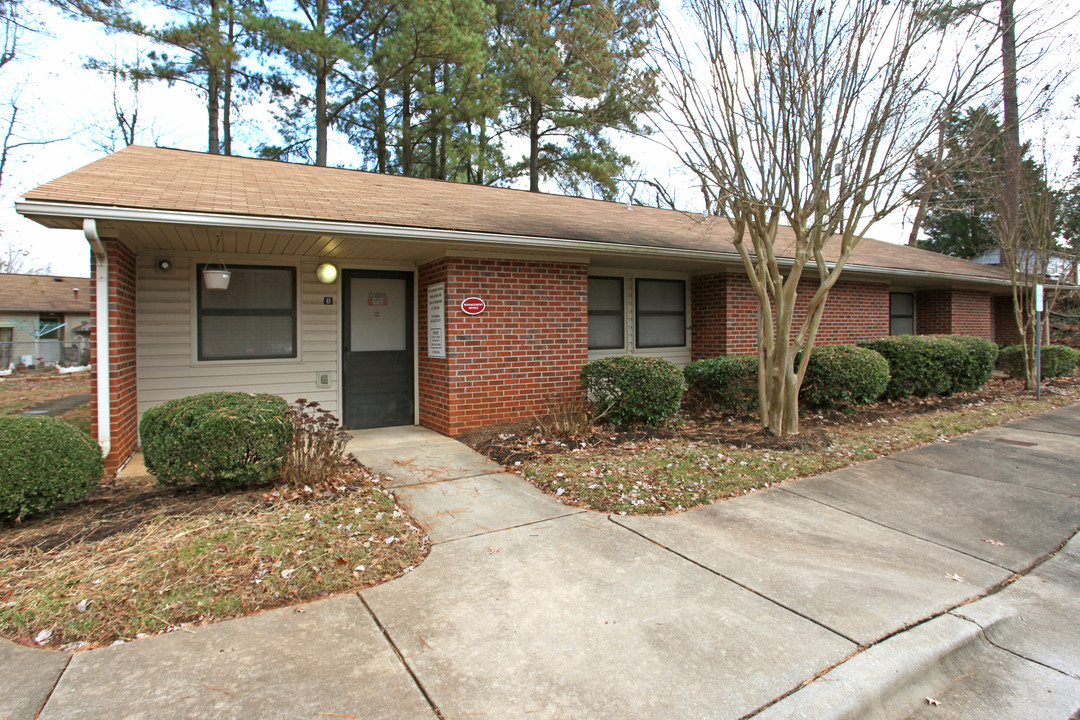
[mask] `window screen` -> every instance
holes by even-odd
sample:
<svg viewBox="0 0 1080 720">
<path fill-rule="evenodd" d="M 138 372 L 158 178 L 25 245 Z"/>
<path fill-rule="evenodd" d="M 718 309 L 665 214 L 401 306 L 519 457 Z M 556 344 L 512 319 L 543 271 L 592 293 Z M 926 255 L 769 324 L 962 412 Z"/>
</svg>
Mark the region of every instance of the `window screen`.
<svg viewBox="0 0 1080 720">
<path fill-rule="evenodd" d="M 624 283 L 621 277 L 588 277 L 588 346 L 589 350 L 608 349 L 619 349 L 625 347 L 624 330 Z"/>
<path fill-rule="evenodd" d="M 636 284 L 636 306 L 637 330 L 636 345 L 641 348 L 682 347 L 686 345 L 686 297 L 685 282 L 678 280 L 665 280 L 637 279 Z"/>
<path fill-rule="evenodd" d="M 915 301 L 913 293 L 905 293 L 895 292 L 890 294 L 890 335 L 902 335 L 915 333 L 914 313 Z"/>
<path fill-rule="evenodd" d="M 211 360 L 290 358 L 296 357 L 296 269 L 291 267 L 230 266 L 231 280 L 227 290 L 207 290 L 202 281 L 202 270 L 205 266 L 199 265 L 197 275 L 198 299 L 198 360 Z"/>
</svg>

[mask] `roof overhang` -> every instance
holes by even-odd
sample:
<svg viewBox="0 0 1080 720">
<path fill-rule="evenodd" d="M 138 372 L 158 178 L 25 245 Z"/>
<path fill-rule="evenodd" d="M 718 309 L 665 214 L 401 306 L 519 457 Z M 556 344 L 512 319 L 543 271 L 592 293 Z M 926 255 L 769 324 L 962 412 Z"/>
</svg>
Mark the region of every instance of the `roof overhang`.
<svg viewBox="0 0 1080 720">
<path fill-rule="evenodd" d="M 287 233 L 387 239 L 407 243 L 449 245 L 475 250 L 480 248 L 509 252 L 524 250 L 594 257 L 645 258 L 709 264 L 702 272 L 716 272 L 717 266 L 742 268 L 742 261 L 737 252 L 650 246 L 535 236 L 488 233 L 407 226 L 219 213 L 192 212 L 30 200 L 23 198 L 15 202 L 16 212 L 45 226 L 79 228 L 84 219 L 91 218 L 100 222 L 141 223 Z M 918 284 L 930 283 L 1003 290 L 1011 285 L 1008 279 L 985 278 L 957 273 L 944 273 L 861 265 L 849 263 L 844 268 L 845 273 L 870 279 L 903 280 Z M 792 259 L 779 258 L 781 267 L 792 265 Z M 812 259 L 807 266 L 815 267 Z"/>
</svg>

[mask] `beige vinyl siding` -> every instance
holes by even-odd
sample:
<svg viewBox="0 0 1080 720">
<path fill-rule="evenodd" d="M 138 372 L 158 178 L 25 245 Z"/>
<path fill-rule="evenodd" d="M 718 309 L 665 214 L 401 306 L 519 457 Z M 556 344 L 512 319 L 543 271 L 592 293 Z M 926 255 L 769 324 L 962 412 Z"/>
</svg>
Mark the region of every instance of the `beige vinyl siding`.
<svg viewBox="0 0 1080 720">
<path fill-rule="evenodd" d="M 317 401 L 327 410 L 339 415 L 340 376 L 338 327 L 340 298 L 337 285 L 323 285 L 314 278 L 317 262 L 266 256 L 247 256 L 235 262 L 247 265 L 283 265 L 296 267 L 299 296 L 297 308 L 298 357 L 286 359 L 200 362 L 196 358 L 196 327 L 195 263 L 207 261 L 205 257 L 170 257 L 175 266 L 168 272 L 158 271 L 155 256 L 143 255 L 137 260 L 137 383 L 140 414 L 150 407 L 166 400 L 209 391 L 237 391 L 273 393 L 291 401 L 301 398 Z M 333 383 L 329 389 L 316 389 L 316 372 L 332 372 Z M 323 297 L 333 297 L 333 305 L 324 305 Z"/>
</svg>

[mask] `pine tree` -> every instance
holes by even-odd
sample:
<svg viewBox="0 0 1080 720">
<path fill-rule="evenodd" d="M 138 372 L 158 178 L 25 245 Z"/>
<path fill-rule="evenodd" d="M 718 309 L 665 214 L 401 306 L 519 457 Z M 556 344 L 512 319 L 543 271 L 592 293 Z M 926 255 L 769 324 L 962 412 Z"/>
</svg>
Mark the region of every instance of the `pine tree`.
<svg viewBox="0 0 1080 720">
<path fill-rule="evenodd" d="M 541 179 L 554 180 L 563 192 L 580 195 L 588 190 L 610 199 L 616 193 L 616 178 L 632 161 L 616 151 L 608 131 L 640 132 L 639 115 L 650 109 L 654 91 L 654 73 L 640 63 L 647 50 L 647 35 L 656 22 L 656 7 L 646 0 L 495 0 L 498 20 L 496 40 L 504 70 L 509 134 L 529 140 L 528 154 L 511 168 L 513 173 L 528 176 L 530 190 L 539 191 Z"/>
</svg>

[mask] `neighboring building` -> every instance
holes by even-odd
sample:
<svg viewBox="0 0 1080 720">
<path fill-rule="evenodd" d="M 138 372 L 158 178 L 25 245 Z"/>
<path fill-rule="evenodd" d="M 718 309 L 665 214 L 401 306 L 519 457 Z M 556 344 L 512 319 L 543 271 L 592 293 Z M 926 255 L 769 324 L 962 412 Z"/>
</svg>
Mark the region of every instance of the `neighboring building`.
<svg viewBox="0 0 1080 720">
<path fill-rule="evenodd" d="M 619 354 L 657 355 L 681 364 L 703 357 L 756 351 L 757 307 L 724 219 L 570 197 L 172 150 L 130 147 L 29 192 L 17 205 L 18 212 L 51 228 L 83 228 L 94 255 L 95 298 L 107 298 L 107 314 L 95 319 L 95 353 L 108 350 L 108 358 L 95 374 L 96 429 L 112 472 L 135 450 L 140 412 L 163 400 L 210 390 L 262 391 L 319 401 L 352 428 L 419 423 L 449 435 L 544 412 L 551 398 L 578 388 L 578 370 L 590 359 Z M 844 343 L 896 333 L 959 333 L 992 337 L 994 297 L 1009 292 L 1001 270 L 892 243 L 863 240 L 830 296 L 817 342 Z M 209 290 L 200 274 L 224 264 L 233 275 L 228 290 Z M 808 280 L 800 297 L 807 300 L 815 284 Z"/>
<path fill-rule="evenodd" d="M 1051 253 L 1046 260 L 1045 274 L 1048 281 L 1059 282 L 1065 285 L 1080 285 L 1080 265 L 1072 258 L 1061 253 Z M 1017 261 L 1018 269 L 1027 274 L 1032 274 L 1038 263 L 1038 255 L 1033 249 L 1021 249 Z M 1000 248 L 992 248 L 972 258 L 973 262 L 987 265 L 998 266 L 1002 264 Z"/>
<path fill-rule="evenodd" d="M 90 282 L 89 278 L 10 274 L 0 274 L 0 370 L 13 365 L 37 366 L 76 365 L 89 358 Z"/>
</svg>

